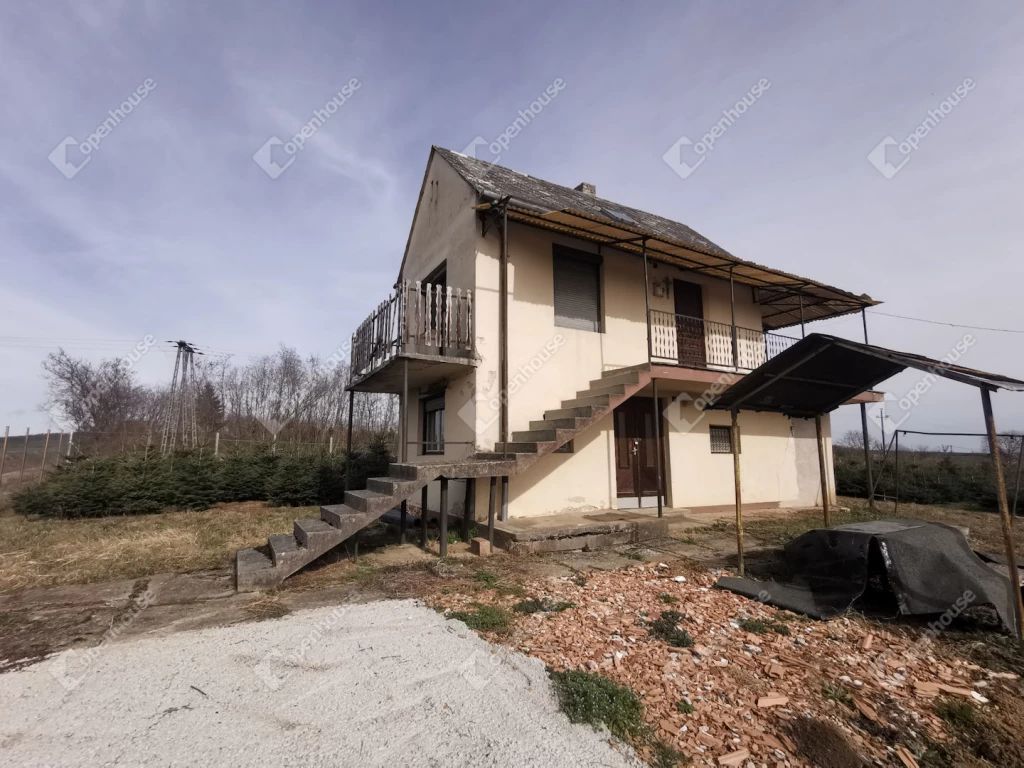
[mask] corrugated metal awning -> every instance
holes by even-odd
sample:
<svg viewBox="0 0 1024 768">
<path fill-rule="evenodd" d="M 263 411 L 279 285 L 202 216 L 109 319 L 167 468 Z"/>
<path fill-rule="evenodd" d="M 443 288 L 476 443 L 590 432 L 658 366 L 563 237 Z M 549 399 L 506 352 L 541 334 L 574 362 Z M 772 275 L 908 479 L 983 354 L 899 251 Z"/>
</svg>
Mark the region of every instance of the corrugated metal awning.
<svg viewBox="0 0 1024 768">
<path fill-rule="evenodd" d="M 930 374 L 989 390 L 1004 389 L 1024 392 L 1024 381 L 962 367 L 947 362 L 852 341 L 828 335 L 814 333 L 782 352 L 732 385 L 710 404 L 709 408 L 720 410 L 747 410 L 776 412 L 795 417 L 808 418 L 827 413 L 907 368 L 914 368 Z"/>
</svg>

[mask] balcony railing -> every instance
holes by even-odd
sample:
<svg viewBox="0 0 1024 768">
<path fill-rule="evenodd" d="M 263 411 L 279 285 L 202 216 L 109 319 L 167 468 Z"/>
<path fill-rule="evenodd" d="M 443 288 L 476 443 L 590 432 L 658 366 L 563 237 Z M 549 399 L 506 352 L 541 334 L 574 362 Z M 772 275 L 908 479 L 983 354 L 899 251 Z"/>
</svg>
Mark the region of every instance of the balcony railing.
<svg viewBox="0 0 1024 768">
<path fill-rule="evenodd" d="M 690 367 L 753 370 L 800 340 L 796 338 L 736 326 L 736 348 L 734 357 L 732 325 L 655 310 L 650 310 L 651 358 L 657 362 L 668 362 Z"/>
<path fill-rule="evenodd" d="M 473 311 L 471 290 L 414 281 L 403 281 L 357 329 L 352 338 L 351 373 L 353 380 L 374 372 L 402 353 L 412 352 L 424 354 L 464 356 L 473 349 Z"/>
</svg>

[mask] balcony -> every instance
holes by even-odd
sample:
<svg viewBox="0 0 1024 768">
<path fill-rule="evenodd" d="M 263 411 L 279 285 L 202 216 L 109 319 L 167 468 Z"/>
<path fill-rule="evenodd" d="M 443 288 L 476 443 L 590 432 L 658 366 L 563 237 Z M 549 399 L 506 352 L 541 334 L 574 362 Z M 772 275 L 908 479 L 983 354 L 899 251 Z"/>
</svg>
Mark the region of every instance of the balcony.
<svg viewBox="0 0 1024 768">
<path fill-rule="evenodd" d="M 799 341 L 798 338 L 731 325 L 657 310 L 650 310 L 651 359 L 655 364 L 668 364 L 694 368 L 729 371 L 751 371 Z"/>
<path fill-rule="evenodd" d="M 401 393 L 406 387 L 415 388 L 426 382 L 458 374 L 475 365 L 473 327 L 473 303 L 471 290 L 417 281 L 403 281 L 363 322 L 353 335 L 351 345 L 350 389 L 357 391 Z"/>
</svg>

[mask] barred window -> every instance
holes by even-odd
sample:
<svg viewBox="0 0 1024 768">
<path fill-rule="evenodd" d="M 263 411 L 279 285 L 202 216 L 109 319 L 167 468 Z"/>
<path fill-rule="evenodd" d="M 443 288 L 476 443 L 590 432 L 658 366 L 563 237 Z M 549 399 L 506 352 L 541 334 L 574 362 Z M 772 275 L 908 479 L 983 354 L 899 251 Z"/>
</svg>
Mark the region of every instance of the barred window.
<svg viewBox="0 0 1024 768">
<path fill-rule="evenodd" d="M 730 426 L 709 426 L 711 453 L 732 453 L 732 431 Z M 738 448 L 740 453 L 742 449 L 742 441 L 740 440 Z"/>
</svg>

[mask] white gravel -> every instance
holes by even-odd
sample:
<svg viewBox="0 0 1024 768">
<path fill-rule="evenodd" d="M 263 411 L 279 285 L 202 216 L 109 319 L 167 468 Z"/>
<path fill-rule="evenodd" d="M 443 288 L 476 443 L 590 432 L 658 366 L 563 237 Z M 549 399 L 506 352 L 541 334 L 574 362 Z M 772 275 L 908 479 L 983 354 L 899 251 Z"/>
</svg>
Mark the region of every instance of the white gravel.
<svg viewBox="0 0 1024 768">
<path fill-rule="evenodd" d="M 0 765 L 148 765 L 421 766 L 638 766 L 638 761 L 610 746 L 607 735 L 571 723 L 560 714 L 541 662 L 488 644 L 466 628 L 413 601 L 389 601 L 304 611 L 280 619 L 101 645 L 94 651 L 66 652 L 23 670 L 0 675 Z"/>
</svg>

